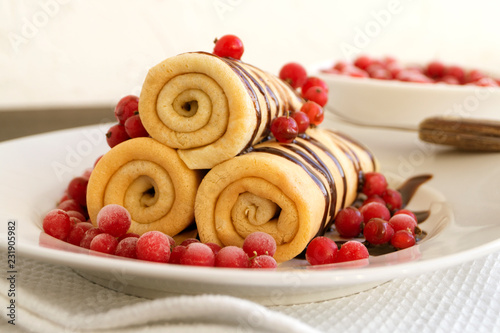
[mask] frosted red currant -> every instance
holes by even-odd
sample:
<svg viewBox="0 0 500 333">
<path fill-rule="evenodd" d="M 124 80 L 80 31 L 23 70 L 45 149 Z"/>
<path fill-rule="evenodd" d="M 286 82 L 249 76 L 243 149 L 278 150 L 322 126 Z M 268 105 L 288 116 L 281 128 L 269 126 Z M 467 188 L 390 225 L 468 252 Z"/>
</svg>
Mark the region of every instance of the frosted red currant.
<svg viewBox="0 0 500 333">
<path fill-rule="evenodd" d="M 361 232 L 361 228 L 363 221 L 363 216 L 357 208 L 349 206 L 343 209 L 339 212 L 335 218 L 335 227 L 340 236 L 346 238 L 350 238 L 358 236 Z"/>
<path fill-rule="evenodd" d="M 117 239 L 111 235 L 106 233 L 103 233 L 96 235 L 92 240 L 90 244 L 90 250 L 110 254 L 114 254 L 117 247 L 118 243 Z"/>
<path fill-rule="evenodd" d="M 215 256 L 220 251 L 222 247 L 220 245 L 213 243 L 209 242 L 204 244 L 211 248 Z"/>
<path fill-rule="evenodd" d="M 400 192 L 394 189 L 392 189 L 388 188 L 381 196 L 390 211 L 394 211 L 402 208 L 402 197 Z"/>
<path fill-rule="evenodd" d="M 81 213 L 77 211 L 73 211 L 69 210 L 71 211 L 67 211 L 68 216 L 78 219 L 81 222 L 85 222 L 87 221 L 84 215 Z"/>
<path fill-rule="evenodd" d="M 80 242 L 80 247 L 90 249 L 90 246 L 91 242 L 95 236 L 102 233 L 103 232 L 99 229 L 94 227 L 90 227 L 85 233 L 83 237 Z"/>
<path fill-rule="evenodd" d="M 262 255 L 266 254 L 272 256 L 276 253 L 277 245 L 275 239 L 270 235 L 266 233 L 262 232 L 253 232 L 246 237 L 243 243 L 242 248 L 249 257 L 252 257 L 258 255 Z"/>
<path fill-rule="evenodd" d="M 135 114 L 127 119 L 124 124 L 125 130 L 128 135 L 130 138 L 145 137 L 149 137 L 149 133 L 147 131 L 144 127 L 139 114 Z"/>
<path fill-rule="evenodd" d="M 418 222 L 417 216 L 411 211 L 407 209 L 400 209 L 393 213 L 393 217 L 395 215 L 404 214 L 408 215 L 414 219 L 414 220 Z"/>
<path fill-rule="evenodd" d="M 426 74 L 430 77 L 434 79 L 442 78 L 445 74 L 446 69 L 443 63 L 439 61 L 432 61 L 427 65 L 426 70 Z"/>
<path fill-rule="evenodd" d="M 196 243 L 201 242 L 198 239 L 194 238 L 188 238 L 183 241 L 182 241 L 180 245 L 185 246 L 187 246 L 192 243 Z"/>
<path fill-rule="evenodd" d="M 196 242 L 188 245 L 180 258 L 180 265 L 202 266 L 206 266 L 210 267 L 214 266 L 215 261 L 215 257 L 214 253 L 210 247 L 200 242 Z"/>
<path fill-rule="evenodd" d="M 306 101 L 301 107 L 300 111 L 304 112 L 308 117 L 311 124 L 316 126 L 322 123 L 324 119 L 324 113 L 323 109 L 320 105 L 313 101 Z"/>
<path fill-rule="evenodd" d="M 307 91 L 301 95 L 307 100 L 315 102 L 321 106 L 323 106 L 322 107 L 326 105 L 328 101 L 328 93 L 322 87 L 318 86 L 314 86 L 310 88 Z"/>
<path fill-rule="evenodd" d="M 380 218 L 386 221 L 388 221 L 391 217 L 391 215 L 389 209 L 383 204 L 376 202 L 372 202 L 362 206 L 359 210 L 363 216 L 364 223 L 367 224 L 370 219 L 375 218 Z"/>
<path fill-rule="evenodd" d="M 407 230 L 398 230 L 400 231 L 396 231 L 391 239 L 391 245 L 395 247 L 397 249 L 403 249 L 408 248 L 416 244 L 416 242 L 415 238 L 413 234 Z"/>
<path fill-rule="evenodd" d="M 271 127 L 270 129 L 272 133 L 278 142 L 286 143 L 290 143 L 294 141 L 298 134 L 298 126 L 296 122 L 292 117 L 286 116 L 281 116 L 273 119 L 271 123 Z"/>
<path fill-rule="evenodd" d="M 66 240 L 74 223 L 70 222 L 70 218 L 66 212 L 60 209 L 55 209 L 48 212 L 44 218 L 42 223 L 44 232 L 49 235 L 61 240 Z"/>
<path fill-rule="evenodd" d="M 362 259 L 366 259 L 369 257 L 369 253 L 365 245 L 357 241 L 352 240 L 343 244 L 338 251 L 337 256 L 336 262 L 344 262 L 358 260 Z"/>
<path fill-rule="evenodd" d="M 388 186 L 387 180 L 384 175 L 378 172 L 369 172 L 364 174 L 364 181 L 363 185 L 362 192 L 368 196 L 374 195 L 378 195 L 380 196 L 384 193 Z"/>
<path fill-rule="evenodd" d="M 240 268 L 249 268 L 249 258 L 247 254 L 242 250 L 244 249 L 234 246 L 226 246 L 221 249 L 215 257 L 215 267 Z"/>
<path fill-rule="evenodd" d="M 214 54 L 220 57 L 228 57 L 240 60 L 244 52 L 244 46 L 240 38 L 234 35 L 226 35 L 219 38 L 214 41 L 215 43 L 213 53 Z"/>
<path fill-rule="evenodd" d="M 250 260 L 250 268 L 262 268 L 273 269 L 277 267 L 277 263 L 275 259 L 271 256 L 267 255 L 260 255 Z"/>
<path fill-rule="evenodd" d="M 60 202 L 57 208 L 66 211 L 76 211 L 80 213 L 85 216 L 87 215 L 86 212 L 81 205 L 77 203 L 74 199 L 67 199 L 66 201 Z"/>
<path fill-rule="evenodd" d="M 119 123 L 119 124 L 124 125 L 126 120 L 130 117 L 134 115 L 138 110 L 139 97 L 133 95 L 129 95 L 122 98 L 117 104 L 114 111 L 115 116 Z"/>
<path fill-rule="evenodd" d="M 308 128 L 309 128 L 310 124 L 310 120 L 308 116 L 304 112 L 300 111 L 296 111 L 291 114 L 291 117 L 296 121 L 298 128 L 298 133 L 305 133 Z"/>
<path fill-rule="evenodd" d="M 179 245 L 174 247 L 173 246 L 169 260 L 169 263 L 174 264 L 178 264 L 182 263 L 180 261 L 182 256 L 186 250 L 187 246 Z"/>
<path fill-rule="evenodd" d="M 286 82 L 293 88 L 296 89 L 303 86 L 307 79 L 307 73 L 305 68 L 300 64 L 295 62 L 291 62 L 284 65 L 281 69 L 279 73 L 279 77 Z"/>
<path fill-rule="evenodd" d="M 115 251 L 115 255 L 128 258 L 136 259 L 137 257 L 136 249 L 138 238 L 134 237 L 128 237 L 119 241 Z"/>
<path fill-rule="evenodd" d="M 386 203 L 382 198 L 381 196 L 377 195 L 370 195 L 372 196 L 368 196 L 366 200 L 363 201 L 363 205 L 365 205 L 372 202 L 377 202 L 382 204 L 385 205 Z"/>
<path fill-rule="evenodd" d="M 87 222 L 80 222 L 76 224 L 75 224 L 71 230 L 70 231 L 67 238 L 67 242 L 74 245 L 79 246 L 87 230 L 91 229 L 92 228 L 92 224 Z"/>
<path fill-rule="evenodd" d="M 127 233 L 119 237 L 118 238 L 118 242 L 119 242 L 124 239 L 127 238 L 131 237 L 134 238 L 139 238 L 140 236 L 139 234 L 133 233 Z"/>
<path fill-rule="evenodd" d="M 368 221 L 363 230 L 363 234 L 365 238 L 370 244 L 377 245 L 388 243 L 391 239 L 394 233 L 394 230 L 388 222 L 383 220 L 379 218 L 373 218 Z"/>
<path fill-rule="evenodd" d="M 354 64 L 357 67 L 363 70 L 366 70 L 373 62 L 371 58 L 367 56 L 363 55 L 355 59 Z"/>
<path fill-rule="evenodd" d="M 414 236 L 415 234 L 415 229 L 417 226 L 417 222 L 414 218 L 409 215 L 403 214 L 399 214 L 391 217 L 388 221 L 394 230 L 396 232 L 400 230 L 407 230 L 413 234 Z"/>
<path fill-rule="evenodd" d="M 119 205 L 115 204 L 110 204 L 105 206 L 98 212 L 96 220 L 97 225 L 102 232 L 107 233 L 115 237 L 119 237 L 126 234 L 131 225 L 131 218 L 130 214 L 127 209 Z"/>
<path fill-rule="evenodd" d="M 86 206 L 86 198 L 87 190 L 88 178 L 80 177 L 76 177 L 71 180 L 68 186 L 67 191 L 68 195 L 75 200 L 78 204 L 82 206 Z"/>
<path fill-rule="evenodd" d="M 124 126 L 120 124 L 116 124 L 109 128 L 108 132 L 106 134 L 106 139 L 109 146 L 111 148 L 131 138 L 128 135 Z"/>
<path fill-rule="evenodd" d="M 137 258 L 142 260 L 156 262 L 161 262 L 165 263 L 169 261 L 170 255 L 171 254 L 169 238 L 163 233 L 158 231 L 149 231 L 145 233 L 138 239 L 136 247 L 137 254 Z"/>
<path fill-rule="evenodd" d="M 329 88 L 325 81 L 317 77 L 308 77 L 303 85 L 301 89 L 303 93 L 304 92 L 305 92 L 310 88 L 316 86 L 322 87 L 328 94 Z"/>
<path fill-rule="evenodd" d="M 454 77 L 461 83 L 464 81 L 465 77 L 465 72 L 463 68 L 459 66 L 448 66 L 445 71 L 445 75 L 448 75 Z"/>
<path fill-rule="evenodd" d="M 334 263 L 337 257 L 337 253 L 338 249 L 337 245 L 334 241 L 329 238 L 323 236 L 319 236 L 312 239 L 308 245 L 306 251 L 306 260 L 312 265 L 318 265 L 329 264 Z"/>
</svg>

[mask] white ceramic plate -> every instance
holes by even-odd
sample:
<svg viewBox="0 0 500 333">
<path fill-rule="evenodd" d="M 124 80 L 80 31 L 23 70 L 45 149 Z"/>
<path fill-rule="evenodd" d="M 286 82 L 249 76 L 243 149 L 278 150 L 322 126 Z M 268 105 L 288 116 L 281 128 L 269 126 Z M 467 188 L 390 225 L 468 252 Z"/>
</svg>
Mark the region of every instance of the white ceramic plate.
<svg viewBox="0 0 500 333">
<path fill-rule="evenodd" d="M 409 207 L 418 210 L 431 208 L 431 217 L 420 226 L 429 234 L 419 245 L 409 249 L 351 264 L 335 265 L 311 268 L 299 260 L 288 262 L 275 271 L 209 268 L 192 267 L 142 262 L 93 253 L 57 240 L 41 232 L 41 221 L 44 214 L 54 206 L 71 178 L 82 173 L 87 167 L 92 166 L 96 158 L 107 150 L 104 134 L 109 125 L 86 127 L 24 138 L 0 144 L 0 226 L 0 245 L 4 250 L 7 245 L 7 221 L 16 220 L 16 254 L 50 263 L 69 266 L 82 275 L 109 288 L 132 294 L 151 298 L 175 294 L 221 293 L 246 298 L 265 304 L 289 304 L 325 300 L 362 291 L 394 278 L 418 274 L 446 267 L 470 260 L 500 248 L 500 225 L 489 220 L 457 221 L 454 217 L 453 204 L 448 202 L 441 192 L 428 185 L 423 185 Z M 358 132 L 349 128 L 350 134 L 361 137 L 364 142 L 371 140 L 377 154 L 377 139 L 368 132 Z M 498 193 L 491 195 L 492 207 L 498 210 Z M 392 156 L 380 151 L 382 165 Z M 436 166 L 435 179 L 441 174 Z M 387 133 L 388 137 L 401 134 Z"/>
<path fill-rule="evenodd" d="M 500 120 L 500 88 L 438 84 L 427 84 L 404 82 L 393 80 L 381 80 L 366 78 L 355 78 L 343 75 L 323 73 L 321 69 L 331 68 L 333 61 L 312 66 L 309 71 L 323 79 L 329 85 L 329 101 L 327 107 L 338 115 L 347 120 L 368 125 L 389 126 L 417 129 L 420 122 L 429 117 L 436 116 L 448 116 Z"/>
</svg>

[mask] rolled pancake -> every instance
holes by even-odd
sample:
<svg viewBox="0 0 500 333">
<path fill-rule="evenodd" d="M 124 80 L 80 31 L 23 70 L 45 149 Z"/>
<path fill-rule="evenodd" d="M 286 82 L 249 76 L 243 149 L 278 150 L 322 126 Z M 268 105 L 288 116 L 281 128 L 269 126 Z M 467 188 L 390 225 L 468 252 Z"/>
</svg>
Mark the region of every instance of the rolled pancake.
<svg viewBox="0 0 500 333">
<path fill-rule="evenodd" d="M 178 149 L 178 154 L 190 169 L 209 169 L 219 163 L 235 156 L 259 142 L 268 135 L 271 120 L 289 111 L 299 110 L 304 101 L 290 86 L 275 76 L 237 60 L 219 57 L 208 53 L 198 52 L 178 55 L 167 59 L 149 70 L 140 94 L 139 111 L 143 123 L 151 137 L 172 148 Z"/>
<path fill-rule="evenodd" d="M 219 164 L 207 173 L 199 187 L 195 205 L 195 218 L 201 242 L 213 242 L 223 246 L 233 245 L 242 246 L 245 237 L 252 232 L 261 231 L 268 233 L 276 240 L 278 246 L 274 258 L 280 262 L 290 260 L 302 252 L 313 237 L 323 234 L 331 225 L 336 214 L 340 209 L 349 205 L 356 199 L 359 183 L 363 173 L 377 170 L 377 162 L 368 150 L 345 135 L 326 130 L 315 129 L 292 144 L 282 144 L 272 141 L 256 145 L 251 151 Z"/>
<path fill-rule="evenodd" d="M 177 235 L 193 223 L 194 215 L 194 200 L 201 178 L 200 172 L 189 169 L 179 157 L 174 149 L 169 148 L 151 138 L 135 138 L 124 142 L 114 147 L 101 158 L 92 172 L 88 185 L 87 196 L 87 207 L 92 224 L 97 225 L 96 218 L 100 209 L 109 204 L 117 204 L 123 206 L 130 212 L 132 219 L 132 224 L 129 231 L 140 234 L 153 230 L 161 231 L 172 236 Z"/>
</svg>

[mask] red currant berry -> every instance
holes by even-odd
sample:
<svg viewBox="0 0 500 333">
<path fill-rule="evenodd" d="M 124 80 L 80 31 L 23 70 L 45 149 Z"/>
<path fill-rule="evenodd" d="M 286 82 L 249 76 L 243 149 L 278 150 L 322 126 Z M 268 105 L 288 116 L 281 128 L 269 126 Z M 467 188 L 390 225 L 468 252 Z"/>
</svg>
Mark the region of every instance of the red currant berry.
<svg viewBox="0 0 500 333">
<path fill-rule="evenodd" d="M 408 248 L 416 244 L 416 242 L 415 238 L 413 234 L 407 230 L 398 230 L 400 231 L 396 231 L 391 239 L 391 245 L 395 247 L 397 249 L 403 249 Z"/>
<path fill-rule="evenodd" d="M 60 209 L 54 209 L 47 213 L 43 220 L 43 230 L 49 235 L 61 240 L 66 240 L 74 223 L 70 222 L 70 218 L 66 212 Z"/>
<path fill-rule="evenodd" d="M 354 207 L 346 207 L 340 211 L 335 218 L 335 225 L 336 229 L 340 236 L 346 238 L 350 238 L 358 236 L 361 232 L 361 225 L 363 222 L 363 216 L 359 210 Z"/>
<path fill-rule="evenodd" d="M 270 256 L 274 256 L 275 252 L 276 252 L 277 246 L 275 239 L 270 235 L 266 233 L 262 232 L 253 232 L 246 237 L 243 243 L 242 248 L 246 254 L 250 257 L 266 254 Z"/>
<path fill-rule="evenodd" d="M 375 218 L 380 218 L 386 221 L 388 221 L 391 217 L 391 215 L 389 209 L 387 208 L 385 204 L 381 204 L 377 202 L 371 202 L 371 203 L 364 205 L 360 208 L 360 211 L 363 216 L 364 221 L 365 225 L 370 219 Z"/>
<path fill-rule="evenodd" d="M 340 73 L 351 77 L 358 77 L 360 78 L 369 77 L 369 74 L 365 71 L 357 67 L 353 66 L 348 66 Z"/>
<path fill-rule="evenodd" d="M 296 89 L 303 86 L 307 79 L 307 73 L 305 68 L 301 65 L 295 62 L 291 62 L 284 65 L 281 69 L 279 73 L 279 77 L 286 82 L 293 88 Z"/>
<path fill-rule="evenodd" d="M 137 258 L 141 260 L 156 262 L 161 262 L 165 263 L 169 261 L 170 255 L 171 254 L 169 238 L 163 233 L 158 231 L 148 231 L 141 236 L 138 240 L 136 246 Z"/>
<path fill-rule="evenodd" d="M 183 241 L 182 241 L 180 245 L 183 246 L 187 246 L 192 243 L 196 243 L 201 242 L 197 239 L 193 238 L 188 238 Z"/>
<path fill-rule="evenodd" d="M 340 61 L 336 62 L 332 68 L 339 71 L 343 71 L 347 66 L 348 68 L 348 66 L 347 62 L 343 61 Z"/>
<path fill-rule="evenodd" d="M 110 204 L 105 206 L 98 212 L 96 220 L 97 224 L 99 228 L 102 232 L 107 233 L 115 237 L 119 237 L 126 234 L 131 225 L 131 218 L 130 214 L 127 209 L 119 205 L 115 204 Z"/>
<path fill-rule="evenodd" d="M 59 203 L 59 204 L 57 208 L 66 211 L 76 211 L 80 213 L 85 216 L 87 215 L 85 210 L 83 209 L 81 205 L 77 203 L 74 199 L 69 199 Z"/>
<path fill-rule="evenodd" d="M 215 44 L 214 49 L 212 53 L 220 57 L 228 57 L 240 60 L 244 51 L 244 46 L 240 38 L 234 35 L 226 35 L 215 40 Z"/>
<path fill-rule="evenodd" d="M 382 194 L 382 198 L 390 211 L 394 211 L 400 209 L 402 206 L 402 197 L 400 192 L 394 189 L 389 188 Z"/>
<path fill-rule="evenodd" d="M 485 77 L 486 77 L 482 72 L 476 69 L 470 70 L 466 77 L 467 84 L 468 83 L 469 83 L 477 81 Z"/>
<path fill-rule="evenodd" d="M 426 70 L 426 74 L 430 77 L 434 79 L 437 79 L 443 77 L 445 73 L 445 67 L 442 62 L 438 61 L 432 61 L 427 65 Z"/>
<path fill-rule="evenodd" d="M 306 101 L 302 106 L 300 110 L 300 111 L 304 113 L 308 116 L 310 123 L 311 124 L 316 126 L 322 123 L 324 119 L 324 112 L 322 107 L 318 104 L 313 101 Z"/>
<path fill-rule="evenodd" d="M 139 114 L 137 114 L 130 117 L 126 120 L 124 125 L 126 132 L 130 138 L 145 137 L 149 137 L 149 134 L 143 125 Z"/>
<path fill-rule="evenodd" d="M 67 193 L 80 205 L 82 206 L 86 206 L 86 197 L 87 191 L 88 177 L 87 179 L 82 177 L 76 177 L 71 180 L 69 184 L 67 189 Z"/>
<path fill-rule="evenodd" d="M 216 254 L 221 250 L 221 246 L 218 246 L 220 245 L 213 243 L 209 242 L 204 244 L 211 248 L 214 254 L 214 255 L 218 255 Z"/>
<path fill-rule="evenodd" d="M 170 247 L 171 249 L 176 246 L 176 242 L 173 237 L 170 237 L 172 236 L 166 234 L 167 238 L 169 239 Z"/>
<path fill-rule="evenodd" d="M 415 229 L 417 226 L 417 221 L 410 216 L 405 214 L 397 214 L 399 215 L 395 215 L 388 220 L 388 222 L 393 228 L 395 232 L 399 231 L 400 230 L 407 230 L 413 234 L 414 236 L 415 234 Z"/>
<path fill-rule="evenodd" d="M 329 87 L 326 83 L 326 82 L 321 79 L 317 77 L 308 77 L 305 82 L 301 88 L 302 92 L 306 92 L 309 88 L 316 86 L 319 86 L 323 88 L 325 92 L 329 93 L 327 92 L 329 91 Z"/>
<path fill-rule="evenodd" d="M 328 94 L 322 87 L 318 86 L 316 86 L 309 88 L 303 95 L 303 97 L 307 100 L 315 102 L 321 106 L 323 106 L 322 107 L 326 105 L 328 101 Z"/>
<path fill-rule="evenodd" d="M 102 233 L 100 234 L 95 236 L 92 240 L 90 244 L 90 250 L 108 254 L 114 254 L 117 247 L 118 243 L 117 239 L 111 235 L 106 233 Z"/>
<path fill-rule="evenodd" d="M 77 211 L 67 211 L 68 216 L 71 218 L 75 218 L 79 220 L 79 222 L 85 222 L 87 221 L 84 215 Z"/>
<path fill-rule="evenodd" d="M 306 260 L 312 265 L 318 265 L 329 264 L 334 263 L 337 257 L 337 253 L 338 249 L 337 245 L 334 241 L 329 238 L 323 236 L 319 236 L 312 239 L 308 245 L 306 251 Z"/>
<path fill-rule="evenodd" d="M 363 70 L 365 70 L 373 63 L 372 59 L 367 56 L 359 56 L 359 57 L 355 59 L 354 64 L 357 67 Z"/>
<path fill-rule="evenodd" d="M 367 198 L 363 203 L 363 205 L 365 205 L 372 202 L 377 202 L 382 204 L 384 205 L 387 203 L 378 195 L 372 195 L 368 197 Z"/>
<path fill-rule="evenodd" d="M 267 255 L 260 255 L 250 260 L 250 268 L 265 268 L 272 269 L 277 268 L 277 263 L 275 259 L 271 256 Z"/>
<path fill-rule="evenodd" d="M 385 80 L 389 80 L 393 79 L 393 76 L 390 71 L 384 68 L 380 68 L 380 69 L 373 70 L 373 71 L 369 73 L 370 77 L 374 79 Z"/>
<path fill-rule="evenodd" d="M 364 174 L 364 182 L 362 190 L 363 193 L 368 196 L 377 195 L 381 196 L 387 188 L 388 184 L 386 179 L 384 175 L 380 173 L 376 172 L 369 172 Z"/>
<path fill-rule="evenodd" d="M 309 128 L 310 124 L 310 120 L 309 118 L 304 112 L 300 111 L 297 111 L 293 113 L 292 112 L 291 117 L 296 121 L 298 128 L 298 133 L 305 133 L 308 128 Z"/>
<path fill-rule="evenodd" d="M 126 238 L 139 238 L 140 236 L 139 234 L 133 233 L 127 233 L 119 237 L 118 238 L 118 242 L 119 242 Z"/>
<path fill-rule="evenodd" d="M 192 243 L 187 246 L 185 250 L 180 259 L 180 264 L 183 265 L 200 266 L 204 266 L 213 267 L 215 262 L 215 256 L 211 248 L 200 242 Z"/>
<path fill-rule="evenodd" d="M 124 126 L 120 124 L 116 124 L 111 127 L 110 128 L 106 134 L 106 138 L 108 145 L 112 148 L 120 143 L 121 143 L 131 138 L 128 135 Z"/>
<path fill-rule="evenodd" d="M 128 258 L 136 259 L 137 257 L 136 249 L 138 238 L 134 237 L 128 237 L 119 241 L 115 251 L 115 255 Z"/>
<path fill-rule="evenodd" d="M 454 77 L 461 83 L 464 81 L 465 77 L 465 72 L 462 67 L 456 66 L 449 66 L 445 71 L 445 75 L 448 75 Z"/>
<path fill-rule="evenodd" d="M 242 268 L 249 268 L 249 258 L 247 254 L 242 250 L 244 249 L 234 246 L 226 246 L 221 249 L 215 257 L 215 267 Z"/>
<path fill-rule="evenodd" d="M 91 229 L 92 228 L 92 224 L 87 222 L 80 222 L 73 226 L 73 227 L 70 231 L 67 238 L 67 242 L 74 245 L 79 246 L 87 230 Z"/>
<path fill-rule="evenodd" d="M 66 190 L 65 192 L 61 198 L 58 203 L 61 203 L 67 200 L 72 199 L 67 192 Z"/>
<path fill-rule="evenodd" d="M 279 116 L 281 117 L 274 118 L 271 123 L 271 127 L 270 129 L 272 133 L 278 142 L 286 143 L 290 143 L 294 141 L 298 134 L 298 126 L 295 120 L 291 117 L 283 116 Z"/>
<path fill-rule="evenodd" d="M 352 240 L 343 244 L 338 251 L 337 256 L 336 262 L 345 262 L 363 259 L 367 259 L 369 257 L 369 253 L 365 245 L 357 241 Z"/>
<path fill-rule="evenodd" d="M 366 224 L 363 230 L 363 234 L 366 240 L 371 244 L 376 245 L 388 243 L 391 239 L 394 233 L 394 230 L 388 222 L 378 218 L 373 218 Z"/>
<path fill-rule="evenodd" d="M 418 221 L 417 217 L 412 211 L 405 209 L 400 209 L 393 213 L 393 216 L 401 214 L 405 214 L 410 216 L 411 217 L 416 221 Z"/>
<path fill-rule="evenodd" d="M 139 97 L 133 95 L 129 95 L 122 98 L 116 105 L 114 113 L 117 120 L 118 120 L 119 124 L 124 125 L 126 120 L 130 117 L 134 115 L 138 110 Z"/>
<path fill-rule="evenodd" d="M 172 264 L 181 264 L 181 262 L 180 261 L 182 256 L 186 250 L 187 246 L 179 245 L 174 247 L 173 246 L 169 260 L 169 263 Z"/>
<path fill-rule="evenodd" d="M 80 243 L 80 247 L 88 249 L 90 249 L 90 246 L 91 242 L 95 236 L 102 233 L 102 231 L 97 228 L 93 227 L 92 227 L 86 231 Z"/>
</svg>

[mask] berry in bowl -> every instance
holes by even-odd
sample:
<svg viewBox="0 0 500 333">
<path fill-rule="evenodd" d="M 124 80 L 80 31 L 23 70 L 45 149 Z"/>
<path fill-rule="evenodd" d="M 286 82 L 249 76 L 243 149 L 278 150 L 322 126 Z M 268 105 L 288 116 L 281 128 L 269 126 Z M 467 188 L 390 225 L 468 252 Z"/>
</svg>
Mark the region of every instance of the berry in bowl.
<svg viewBox="0 0 500 333">
<path fill-rule="evenodd" d="M 427 118 L 435 116 L 450 116 L 462 118 L 474 118 L 500 120 L 500 83 L 499 76 L 476 69 L 469 69 L 439 61 L 433 61 L 420 65 L 405 65 L 393 57 L 375 58 L 360 56 L 352 62 L 331 62 L 318 66 L 315 70 L 315 75 L 324 81 L 329 88 L 327 109 L 346 119 L 360 124 L 376 126 L 402 127 L 416 130 L 420 122 Z"/>
</svg>

